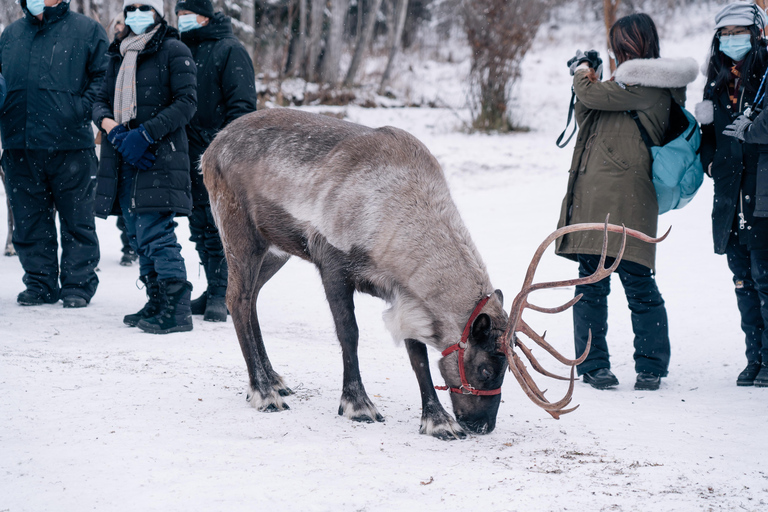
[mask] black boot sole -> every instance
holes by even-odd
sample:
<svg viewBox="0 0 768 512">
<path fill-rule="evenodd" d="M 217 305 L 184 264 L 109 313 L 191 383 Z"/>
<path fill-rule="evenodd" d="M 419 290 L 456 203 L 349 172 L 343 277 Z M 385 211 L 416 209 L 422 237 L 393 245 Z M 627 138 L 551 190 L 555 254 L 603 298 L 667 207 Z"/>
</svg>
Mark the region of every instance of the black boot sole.
<svg viewBox="0 0 768 512">
<path fill-rule="evenodd" d="M 754 386 L 754 381 L 737 381 L 736 385 L 740 387 L 750 387 Z"/>
<path fill-rule="evenodd" d="M 138 328 L 145 332 L 152 334 L 166 334 L 180 332 L 187 332 L 193 330 L 193 324 L 185 325 L 179 325 L 165 329 L 157 329 L 154 325 L 146 323 L 142 319 L 137 325 Z"/>
</svg>

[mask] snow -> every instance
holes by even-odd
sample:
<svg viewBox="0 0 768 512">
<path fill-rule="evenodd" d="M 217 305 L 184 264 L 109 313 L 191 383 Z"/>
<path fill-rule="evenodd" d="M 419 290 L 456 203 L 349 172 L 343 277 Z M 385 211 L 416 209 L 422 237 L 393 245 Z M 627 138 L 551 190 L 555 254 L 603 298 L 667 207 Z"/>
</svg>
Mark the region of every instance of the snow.
<svg viewBox="0 0 768 512">
<path fill-rule="evenodd" d="M 209 323 L 196 316 L 194 331 L 157 337 L 123 325 L 121 317 L 142 307 L 145 293 L 136 287 L 137 267 L 119 267 L 120 245 L 113 218 L 97 223 L 102 250 L 99 290 L 87 309 L 65 311 L 60 304 L 20 308 L 14 299 L 23 288 L 18 258 L 0 259 L 0 511 L 112 511 L 363 510 L 422 510 L 554 511 L 569 510 L 760 511 L 768 509 L 768 470 L 764 469 L 768 390 L 735 387 L 735 377 L 745 364 L 743 338 L 726 258 L 713 255 L 710 226 L 712 186 L 708 179 L 691 205 L 660 218 L 660 232 L 672 225 L 671 236 L 658 247 L 658 283 L 668 307 L 673 354 L 669 374 L 657 392 L 634 392 L 631 320 L 618 278 L 609 300 L 611 364 L 621 383 L 616 390 L 598 391 L 578 381 L 573 397 L 580 409 L 556 421 L 530 402 L 510 375 L 505 381 L 496 429 L 491 434 L 448 443 L 418 434 L 421 398 L 403 346 L 393 343 L 381 320 L 384 302 L 361 294 L 356 297 L 362 376 L 368 392 L 387 422 L 361 425 L 337 416 L 342 377 L 341 354 L 317 273 L 309 264 L 292 260 L 265 286 L 259 301 L 260 319 L 270 360 L 296 394 L 286 398 L 291 410 L 272 414 L 257 412 L 245 403 L 246 371 L 232 323 Z M 572 149 L 557 150 L 553 142 L 564 125 L 570 91 L 565 63 L 576 48 L 598 47 L 602 37 L 597 23 L 579 40 L 570 34 L 553 37 L 546 27 L 524 65 L 524 81 L 517 92 L 520 122 L 532 131 L 501 136 L 461 133 L 466 111 L 443 109 L 379 109 L 315 107 L 309 110 L 345 112 L 348 120 L 374 126 L 388 124 L 410 130 L 428 146 L 444 167 L 454 198 L 497 286 L 511 303 L 536 246 L 555 228 Z M 700 61 L 712 32 L 707 26 L 691 29 L 661 32 L 664 56 L 694 56 Z M 572 353 L 571 313 L 551 316 L 528 312 L 524 318 L 566 354 Z M 549 252 L 540 265 L 537 281 L 575 277 L 576 265 Z M 178 230 L 195 296 L 205 287 L 184 218 Z M 531 299 L 544 306 L 563 303 L 573 296 L 573 289 L 541 291 Z M 551 401 L 565 393 L 565 384 L 545 382 Z M 702 77 L 689 90 L 690 106 L 701 97 Z M 438 352 L 430 351 L 436 384 Z M 450 412 L 450 400 L 444 392 L 440 397 Z M 547 366 L 564 374 L 551 360 Z"/>
</svg>

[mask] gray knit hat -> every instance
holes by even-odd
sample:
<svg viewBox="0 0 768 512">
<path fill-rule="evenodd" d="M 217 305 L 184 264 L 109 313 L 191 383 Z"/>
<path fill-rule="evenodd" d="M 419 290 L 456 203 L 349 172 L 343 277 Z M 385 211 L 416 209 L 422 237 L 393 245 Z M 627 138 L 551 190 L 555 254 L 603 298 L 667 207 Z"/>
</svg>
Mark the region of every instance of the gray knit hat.
<svg viewBox="0 0 768 512">
<path fill-rule="evenodd" d="M 756 25 L 762 30 L 768 23 L 768 17 L 764 11 L 758 6 L 751 2 L 737 2 L 724 6 L 715 16 L 716 30 L 726 26 L 749 26 Z"/>
<path fill-rule="evenodd" d="M 123 10 L 130 5 L 147 5 L 151 7 L 162 17 L 164 16 L 163 0 L 123 0 Z"/>
</svg>

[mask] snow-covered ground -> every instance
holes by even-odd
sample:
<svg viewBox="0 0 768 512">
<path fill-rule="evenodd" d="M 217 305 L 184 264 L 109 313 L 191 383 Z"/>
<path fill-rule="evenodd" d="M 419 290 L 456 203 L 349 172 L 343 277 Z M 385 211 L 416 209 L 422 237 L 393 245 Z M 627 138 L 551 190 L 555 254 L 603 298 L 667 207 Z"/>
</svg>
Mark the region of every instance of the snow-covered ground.
<svg viewBox="0 0 768 512">
<path fill-rule="evenodd" d="M 667 303 L 673 351 L 670 372 L 658 392 L 634 392 L 631 319 L 617 278 L 610 299 L 610 344 L 613 368 L 622 385 L 603 392 L 578 382 L 574 395 L 581 408 L 557 421 L 529 402 L 510 375 L 506 380 L 495 432 L 449 443 L 419 434 L 420 395 L 403 346 L 393 343 L 380 318 L 385 303 L 364 295 L 357 296 L 361 369 L 367 390 L 387 422 L 358 425 L 336 415 L 341 389 L 341 354 L 316 270 L 305 262 L 291 261 L 262 291 L 258 306 L 270 360 L 296 394 L 287 399 L 292 410 L 274 414 L 259 413 L 245 403 L 246 370 L 231 321 L 221 325 L 196 320 L 193 332 L 156 337 L 122 325 L 122 316 L 141 308 L 145 294 L 136 287 L 137 267 L 119 267 L 119 238 L 113 219 L 97 223 L 102 249 L 99 290 L 88 309 L 63 310 L 61 304 L 22 308 L 15 303 L 23 275 L 17 258 L 0 259 L 0 512 L 40 511 L 437 510 L 459 511 L 661 510 L 768 511 L 768 428 L 768 389 L 736 388 L 734 379 L 745 363 L 743 339 L 730 276 L 724 257 L 713 255 L 709 222 L 713 188 L 708 180 L 687 209 L 663 215 L 660 228 L 674 227 L 658 252 L 658 283 Z M 525 63 L 525 80 L 517 92 L 520 121 L 533 130 L 506 136 L 466 135 L 459 130 L 464 112 L 441 109 L 344 109 L 349 120 L 375 126 L 388 124 L 407 129 L 424 141 L 444 167 L 455 199 L 494 280 L 511 303 L 536 245 L 555 228 L 572 149 L 558 150 L 553 143 L 564 122 L 570 92 L 565 62 L 576 48 L 600 47 L 600 24 L 594 24 L 576 38 L 544 30 Z M 661 41 L 664 55 L 703 57 L 711 34 L 707 26 L 677 31 Z M 566 354 L 572 351 L 571 313 L 549 316 L 527 313 L 528 321 Z M 541 263 L 538 281 L 574 277 L 576 265 L 549 252 Z M 205 287 L 183 218 L 178 229 L 195 295 Z M 543 291 L 532 298 L 545 306 L 567 301 L 573 289 Z M 692 102 L 701 97 L 702 78 L 688 90 Z M 564 385 L 547 382 L 550 397 L 562 396 Z M 5 225 L 5 210 L 0 208 L 0 227 Z"/>
</svg>

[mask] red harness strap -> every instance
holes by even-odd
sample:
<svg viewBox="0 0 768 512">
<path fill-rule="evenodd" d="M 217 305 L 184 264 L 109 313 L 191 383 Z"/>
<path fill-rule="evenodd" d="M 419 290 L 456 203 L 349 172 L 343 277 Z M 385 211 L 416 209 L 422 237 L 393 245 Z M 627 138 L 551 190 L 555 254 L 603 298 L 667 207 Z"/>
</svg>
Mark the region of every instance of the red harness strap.
<svg viewBox="0 0 768 512">
<path fill-rule="evenodd" d="M 488 294 L 476 305 L 466 324 L 459 342 L 449 347 L 442 352 L 442 356 L 444 357 L 458 350 L 458 363 L 461 382 L 461 386 L 458 388 L 446 386 L 435 386 L 435 390 L 448 390 L 451 392 L 459 394 L 470 394 L 478 396 L 486 396 L 497 395 L 501 393 L 501 388 L 490 390 L 479 390 L 470 385 L 466 378 L 464 364 L 464 351 L 467 346 L 467 342 L 472 324 L 490 298 Z"/>
</svg>

